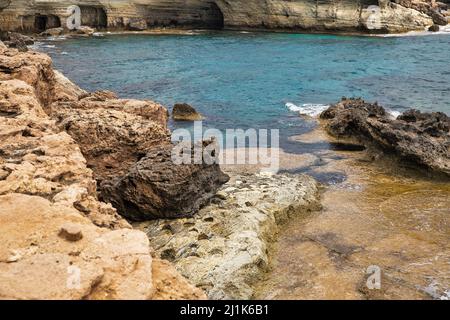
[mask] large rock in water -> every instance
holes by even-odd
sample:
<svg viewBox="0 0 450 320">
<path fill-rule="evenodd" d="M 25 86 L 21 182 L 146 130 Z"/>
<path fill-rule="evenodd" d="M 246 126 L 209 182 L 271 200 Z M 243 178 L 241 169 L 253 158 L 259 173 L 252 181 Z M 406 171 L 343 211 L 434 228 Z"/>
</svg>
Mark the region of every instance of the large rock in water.
<svg viewBox="0 0 450 320">
<path fill-rule="evenodd" d="M 196 111 L 193 107 L 185 103 L 180 103 L 182 104 L 175 104 L 173 108 L 172 114 L 172 118 L 177 121 L 193 121 L 202 120 L 203 118 L 201 114 Z"/>
<path fill-rule="evenodd" d="M 228 181 L 230 177 L 222 172 L 218 164 L 175 164 L 172 160 L 173 145 L 165 145 L 149 149 L 147 155 L 132 167 L 127 174 L 120 178 L 107 181 L 101 185 L 101 195 L 104 200 L 113 204 L 121 215 L 134 220 L 144 220 L 164 218 L 176 218 L 192 216 L 214 196 L 219 187 Z"/>
<path fill-rule="evenodd" d="M 378 104 L 367 103 L 361 99 L 345 99 L 323 112 L 320 117 L 326 120 L 326 128 L 329 133 L 338 137 L 355 138 L 369 146 L 374 146 L 395 154 L 405 160 L 450 176 L 450 118 L 442 112 L 422 113 L 416 110 L 406 111 L 395 120 Z"/>
</svg>

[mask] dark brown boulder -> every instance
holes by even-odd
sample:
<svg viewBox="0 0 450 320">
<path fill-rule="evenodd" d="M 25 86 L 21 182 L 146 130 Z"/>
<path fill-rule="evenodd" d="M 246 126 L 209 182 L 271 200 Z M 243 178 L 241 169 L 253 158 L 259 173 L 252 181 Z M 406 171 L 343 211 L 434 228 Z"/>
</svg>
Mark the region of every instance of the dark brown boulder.
<svg viewBox="0 0 450 320">
<path fill-rule="evenodd" d="M 435 25 L 430 26 L 428 29 L 428 31 L 433 32 L 438 32 L 440 29 L 439 25 L 433 24 Z"/>
<path fill-rule="evenodd" d="M 172 154 L 173 146 L 165 146 L 154 147 L 148 151 L 147 155 L 131 168 L 125 176 L 105 182 L 101 186 L 101 197 L 115 207 L 122 216 L 138 221 L 162 218 L 172 218 L 191 217 L 216 194 L 220 186 L 229 180 L 229 176 L 222 172 L 218 164 L 175 164 L 172 160 Z M 209 141 L 202 146 L 205 147 L 209 145 Z"/>
<path fill-rule="evenodd" d="M 394 154 L 407 161 L 450 176 L 450 118 L 442 112 L 425 113 L 415 110 L 410 110 L 394 119 L 380 105 L 368 103 L 361 99 L 344 99 L 340 102 L 332 106 L 321 114 L 321 118 L 326 120 L 326 130 L 332 135 L 342 138 L 356 139 L 370 148 L 373 147 Z"/>
<path fill-rule="evenodd" d="M 172 118 L 177 121 L 193 121 L 202 120 L 203 118 L 201 114 L 196 111 L 193 107 L 185 103 L 181 103 L 183 104 L 175 104 L 173 108 L 172 114 Z"/>
</svg>

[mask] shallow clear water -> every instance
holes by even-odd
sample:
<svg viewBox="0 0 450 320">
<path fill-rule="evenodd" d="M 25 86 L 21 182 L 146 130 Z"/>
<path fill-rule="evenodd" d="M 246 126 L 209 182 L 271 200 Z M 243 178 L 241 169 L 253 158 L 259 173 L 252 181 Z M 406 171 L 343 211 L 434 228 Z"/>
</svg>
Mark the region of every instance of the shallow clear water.
<svg viewBox="0 0 450 320">
<path fill-rule="evenodd" d="M 46 43 L 39 48 L 50 53 L 57 68 L 82 87 L 89 90 L 108 89 L 119 93 L 121 97 L 153 99 L 171 108 L 175 102 L 185 102 L 194 106 L 207 117 L 204 125 L 221 129 L 230 128 L 281 128 L 282 146 L 286 149 L 293 149 L 293 145 L 288 142 L 287 136 L 303 133 L 312 126 L 298 117 L 298 113 L 288 109 L 284 104 L 292 103 L 298 106 L 309 103 L 326 104 L 337 102 L 342 96 L 360 96 L 370 101 L 376 100 L 391 109 L 400 111 L 412 106 L 425 110 L 436 110 L 450 113 L 450 35 L 437 35 L 410 37 L 365 37 L 322 35 L 222 32 L 207 32 L 194 35 L 109 35 L 102 37 L 75 39 Z M 172 128 L 181 125 L 172 123 Z"/>
</svg>

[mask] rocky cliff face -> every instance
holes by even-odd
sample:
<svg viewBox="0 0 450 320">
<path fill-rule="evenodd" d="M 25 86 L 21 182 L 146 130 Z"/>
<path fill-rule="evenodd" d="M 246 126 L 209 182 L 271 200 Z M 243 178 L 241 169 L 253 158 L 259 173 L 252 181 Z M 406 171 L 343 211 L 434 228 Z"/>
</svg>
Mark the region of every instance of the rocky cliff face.
<svg viewBox="0 0 450 320">
<path fill-rule="evenodd" d="M 206 297 L 201 291 L 193 287 L 168 264 L 152 257 L 149 241 L 145 234 L 132 229 L 111 205 L 99 201 L 96 194 L 96 181 L 79 147 L 72 137 L 49 116 L 55 101 L 67 101 L 86 94 L 61 75 L 52 70 L 50 57 L 32 52 L 20 52 L 15 49 L 7 49 L 0 41 L 0 242 L 0 299 L 158 299 L 162 298 L 193 299 Z M 157 114 L 152 121 L 160 121 Z M 143 105 L 140 113 L 145 113 Z"/>
<path fill-rule="evenodd" d="M 293 1 L 271 0 L 267 1 L 251 0 L 246 1 L 232 0 L 218 0 L 217 2 L 224 15 L 225 25 L 232 28 L 244 27 L 249 28 L 297 30 L 338 31 L 354 31 L 393 32 L 420 29 L 431 24 L 431 18 L 414 10 L 408 9 L 387 0 L 301 0 Z"/>
<path fill-rule="evenodd" d="M 293 31 L 345 31 L 398 32 L 423 29 L 436 21 L 445 22 L 446 18 L 439 12 L 443 9 L 433 0 L 416 1 L 412 0 L 279 0 L 134 0 L 127 1 L 119 0 L 17 0 L 13 1 L 0 0 L 0 29 L 38 32 L 47 29 L 66 25 L 68 6 L 74 4 L 80 6 L 82 15 L 82 24 L 98 28 L 141 30 L 155 26 L 216 28 L 261 29 L 271 29 Z"/>
</svg>

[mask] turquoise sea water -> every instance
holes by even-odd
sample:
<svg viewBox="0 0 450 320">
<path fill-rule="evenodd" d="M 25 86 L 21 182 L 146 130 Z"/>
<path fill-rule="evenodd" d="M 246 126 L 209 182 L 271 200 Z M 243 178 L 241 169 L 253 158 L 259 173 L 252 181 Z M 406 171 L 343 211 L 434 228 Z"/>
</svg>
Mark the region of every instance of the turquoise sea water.
<svg viewBox="0 0 450 320">
<path fill-rule="evenodd" d="M 176 102 L 185 102 L 191 104 L 207 117 L 203 125 L 220 129 L 231 128 L 281 128 L 282 146 L 289 148 L 288 136 L 302 133 L 310 128 L 312 124 L 298 116 L 298 110 L 320 110 L 320 106 L 336 102 L 343 96 L 358 96 L 370 101 L 377 101 L 392 110 L 400 112 L 410 107 L 450 113 L 450 35 L 437 35 L 406 37 L 363 37 L 323 35 L 223 32 L 207 32 L 194 35 L 109 35 L 98 37 L 46 42 L 39 47 L 53 57 L 55 66 L 77 84 L 88 90 L 107 89 L 117 92 L 121 97 L 156 100 L 170 108 Z M 171 123 L 172 128 L 186 124 Z M 302 104 L 314 104 L 303 109 Z"/>
</svg>

